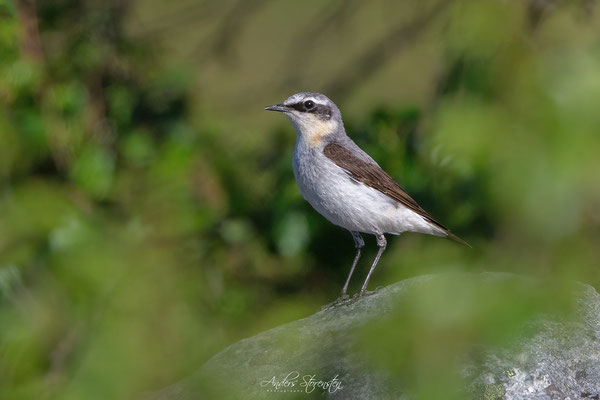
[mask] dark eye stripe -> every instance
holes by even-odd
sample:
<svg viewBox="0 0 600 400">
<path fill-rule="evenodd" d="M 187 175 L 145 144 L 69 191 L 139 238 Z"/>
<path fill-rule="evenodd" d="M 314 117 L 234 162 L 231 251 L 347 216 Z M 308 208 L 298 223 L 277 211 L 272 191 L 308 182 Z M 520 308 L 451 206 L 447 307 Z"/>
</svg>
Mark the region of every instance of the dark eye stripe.
<svg viewBox="0 0 600 400">
<path fill-rule="evenodd" d="M 296 103 L 287 105 L 287 107 L 289 107 L 301 112 L 305 112 L 306 111 L 303 103 L 301 101 L 300 103 Z"/>
<path fill-rule="evenodd" d="M 300 112 L 306 112 L 316 114 L 322 119 L 329 119 L 331 116 L 331 110 L 328 106 L 316 103 L 315 103 L 313 107 L 307 110 L 305 106 L 304 107 L 304 102 L 298 102 L 300 103 L 289 104 L 286 106 L 296 110 Z"/>
</svg>

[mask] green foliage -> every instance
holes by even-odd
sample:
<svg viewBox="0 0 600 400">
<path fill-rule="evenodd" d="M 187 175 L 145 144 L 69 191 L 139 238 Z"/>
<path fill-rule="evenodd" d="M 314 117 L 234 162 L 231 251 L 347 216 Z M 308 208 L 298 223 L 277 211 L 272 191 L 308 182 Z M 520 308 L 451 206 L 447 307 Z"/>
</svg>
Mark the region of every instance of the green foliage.
<svg viewBox="0 0 600 400">
<path fill-rule="evenodd" d="M 180 379 L 229 343 L 281 323 L 307 315 L 337 295 L 354 254 L 350 234 L 326 222 L 299 195 L 290 165 L 294 136 L 288 123 L 262 113 L 262 108 L 298 90 L 297 86 L 276 89 L 279 97 L 267 99 L 255 90 L 230 90 L 238 82 L 261 82 L 262 64 L 241 74 L 246 63 L 217 68 L 228 76 L 219 80 L 209 60 L 171 56 L 156 37 L 140 38 L 130 33 L 126 2 L 53 0 L 40 2 L 0 2 L 0 327 L 0 383 L 4 398 L 129 398 Z M 414 47 L 436 54 L 426 63 L 415 57 L 413 73 L 393 76 L 406 89 L 420 75 L 427 75 L 432 101 L 383 101 L 372 108 L 363 99 L 360 113 L 345 105 L 349 98 L 333 98 L 341 106 L 348 132 L 434 216 L 474 246 L 471 252 L 437 238 L 406 234 L 392 241 L 372 281 L 375 286 L 423 273 L 453 270 L 497 270 L 535 275 L 552 289 L 533 299 L 518 288 L 496 287 L 485 293 L 465 282 L 437 289 L 430 299 L 413 299 L 407 313 L 362 333 L 377 364 L 397 375 L 422 398 L 440 398 L 438 388 L 454 385 L 455 364 L 439 360 L 461 353 L 472 342 L 508 344 L 520 324 L 536 312 L 563 306 L 555 297 L 566 293 L 575 279 L 598 285 L 598 230 L 600 122 L 600 58 L 597 17 L 582 17 L 574 4 L 558 7 L 539 23 L 525 3 L 465 0 L 455 2 L 425 39 L 415 41 Z M 243 43 L 259 63 L 270 50 L 265 41 L 244 40 L 246 34 L 262 35 L 281 28 L 279 20 L 263 10 L 247 17 L 263 22 L 242 32 L 213 39 Z M 345 58 L 330 50 L 319 60 L 334 80 L 333 64 Z M 367 238 L 367 250 L 359 268 L 362 273 L 374 254 L 373 238 Z M 213 102 L 215 87 L 231 107 L 223 114 Z M 195 35 L 178 34 L 175 45 L 192 43 Z M 368 5 L 355 9 L 360 17 L 373 18 Z M 372 34 L 366 25 L 357 27 L 356 36 Z M 396 81 L 383 91 L 396 97 Z M 214 8 L 223 20 L 236 17 Z M 336 34 L 324 27 L 323 40 Z M 308 67 L 307 77 L 321 79 Z M 440 70 L 428 73 L 431 62 Z M 354 288 L 365 274 L 357 273 Z M 159 6 L 141 2 L 148 10 Z"/>
</svg>

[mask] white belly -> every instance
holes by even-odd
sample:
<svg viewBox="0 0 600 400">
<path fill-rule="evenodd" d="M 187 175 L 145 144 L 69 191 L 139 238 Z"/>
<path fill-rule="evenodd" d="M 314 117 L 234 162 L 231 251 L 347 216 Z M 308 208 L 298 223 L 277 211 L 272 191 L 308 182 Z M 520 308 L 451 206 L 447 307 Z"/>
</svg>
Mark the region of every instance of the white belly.
<svg viewBox="0 0 600 400">
<path fill-rule="evenodd" d="M 301 156 L 297 149 L 294 153 L 294 172 L 298 186 L 303 197 L 320 213 L 333 223 L 349 230 L 373 234 L 381 234 L 386 233 L 399 234 L 403 232 L 410 231 L 434 234 L 439 234 L 431 225 L 419 215 L 375 189 L 351 179 L 348 174 L 325 156 L 317 149 L 310 149 L 309 154 L 305 152 Z"/>
</svg>

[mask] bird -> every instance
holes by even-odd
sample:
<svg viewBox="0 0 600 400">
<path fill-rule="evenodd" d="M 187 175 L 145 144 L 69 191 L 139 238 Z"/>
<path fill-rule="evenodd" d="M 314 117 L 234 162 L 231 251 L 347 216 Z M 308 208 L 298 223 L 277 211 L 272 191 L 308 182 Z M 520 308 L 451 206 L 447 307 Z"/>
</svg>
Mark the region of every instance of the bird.
<svg viewBox="0 0 600 400">
<path fill-rule="evenodd" d="M 356 253 L 347 278 L 337 302 L 348 300 L 348 287 L 365 245 L 361 234 L 375 235 L 378 251 L 357 297 L 368 294 L 367 285 L 387 245 L 386 234 L 399 235 L 405 232 L 414 232 L 445 237 L 470 247 L 467 243 L 435 220 L 387 173 L 347 135 L 339 109 L 333 101 L 323 94 L 315 92 L 301 92 L 288 97 L 283 103 L 267 106 L 264 110 L 280 112 L 287 116 L 296 131 L 296 141 L 293 154 L 293 172 L 301 195 L 318 212 L 332 223 L 348 230 L 354 241 Z"/>
</svg>

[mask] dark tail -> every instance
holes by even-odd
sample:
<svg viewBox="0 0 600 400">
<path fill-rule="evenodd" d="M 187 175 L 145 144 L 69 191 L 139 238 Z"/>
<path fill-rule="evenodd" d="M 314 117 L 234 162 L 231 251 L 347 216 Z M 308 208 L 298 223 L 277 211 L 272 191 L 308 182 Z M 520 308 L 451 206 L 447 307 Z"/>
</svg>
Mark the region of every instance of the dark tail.
<svg viewBox="0 0 600 400">
<path fill-rule="evenodd" d="M 470 245 L 465 241 L 452 233 L 448 231 L 447 230 L 447 235 L 446 237 L 467 247 L 472 248 L 472 246 Z"/>
<path fill-rule="evenodd" d="M 470 245 L 465 241 L 452 233 L 445 227 L 436 221 L 431 218 L 432 217 L 427 216 L 427 220 L 437 228 L 440 233 L 439 236 L 445 236 L 445 237 L 457 242 L 467 247 L 472 248 L 472 246 Z"/>
</svg>

